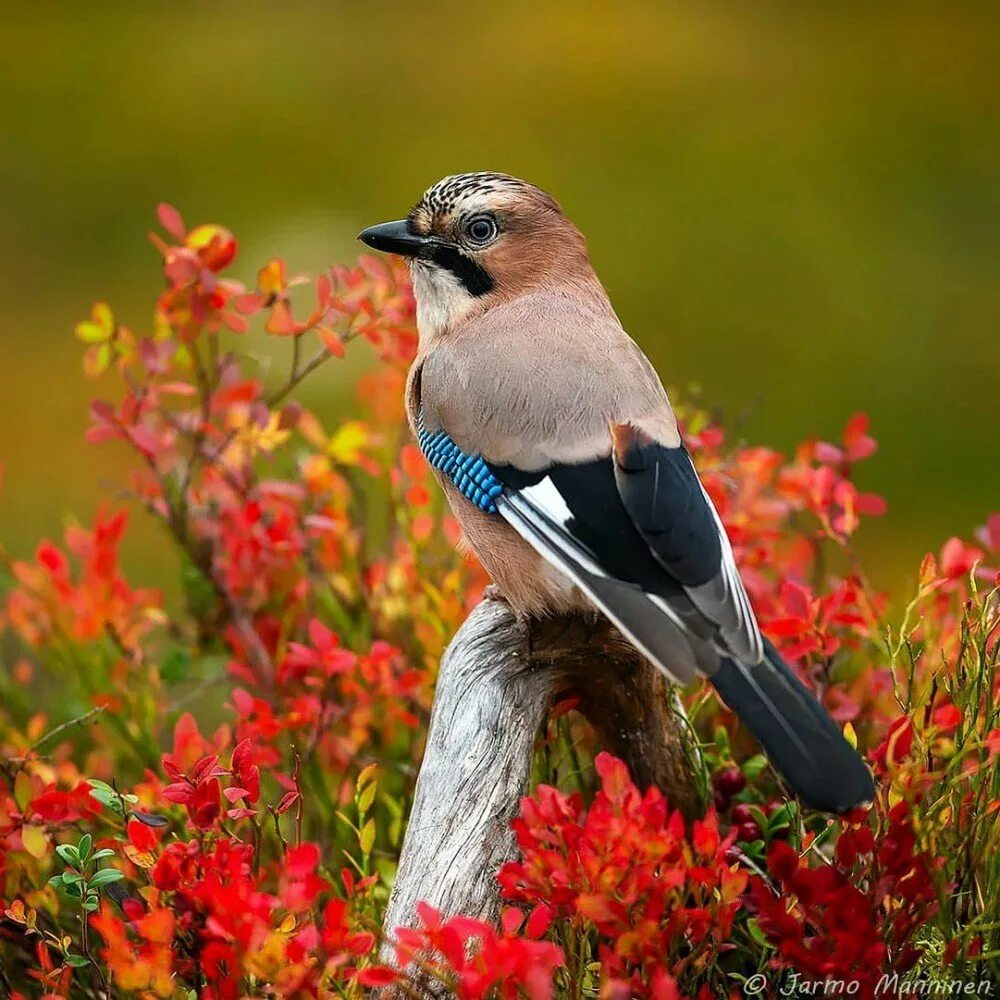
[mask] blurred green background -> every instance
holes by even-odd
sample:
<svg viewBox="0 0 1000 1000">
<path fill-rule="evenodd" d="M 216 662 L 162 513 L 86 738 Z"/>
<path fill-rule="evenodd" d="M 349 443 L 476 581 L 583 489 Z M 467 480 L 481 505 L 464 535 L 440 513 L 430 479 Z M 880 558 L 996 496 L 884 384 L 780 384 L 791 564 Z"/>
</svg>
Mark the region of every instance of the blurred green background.
<svg viewBox="0 0 1000 1000">
<path fill-rule="evenodd" d="M 882 449 L 862 472 L 861 486 L 886 494 L 891 513 L 860 536 L 877 583 L 897 590 L 911 578 L 920 555 L 951 533 L 967 533 L 1000 503 L 1000 275 L 1000 83 L 997 4 L 465 3 L 22 5 L 5 9 L 0 82 L 5 97 L 0 136 L 2 341 L 0 376 L 0 535 L 17 555 L 30 551 L 40 535 L 58 533 L 69 510 L 87 518 L 119 473 L 115 449 L 83 446 L 87 401 L 97 388 L 83 379 L 72 327 L 101 296 L 133 327 L 145 330 L 158 287 L 157 257 L 145 238 L 158 200 L 174 202 L 190 224 L 211 220 L 230 226 L 241 239 L 240 275 L 249 279 L 268 255 L 282 255 L 292 269 L 311 273 L 358 252 L 353 237 L 363 225 L 401 215 L 428 184 L 447 172 L 493 168 L 525 176 L 554 193 L 589 237 L 594 260 L 624 321 L 671 387 L 697 383 L 747 439 L 787 449 L 805 436 L 835 437 L 851 412 L 867 409 Z M 348 404 L 343 369 L 328 367 L 308 387 L 305 400 L 327 414 Z M 148 582 L 159 551 L 142 530 L 130 562 Z"/>
</svg>

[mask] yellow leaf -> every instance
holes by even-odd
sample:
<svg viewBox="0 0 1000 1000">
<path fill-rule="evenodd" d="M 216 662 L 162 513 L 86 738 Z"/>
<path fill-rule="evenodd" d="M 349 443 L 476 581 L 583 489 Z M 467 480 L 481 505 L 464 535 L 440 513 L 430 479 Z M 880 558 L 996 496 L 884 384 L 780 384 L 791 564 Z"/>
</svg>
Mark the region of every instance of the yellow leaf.
<svg viewBox="0 0 1000 1000">
<path fill-rule="evenodd" d="M 105 341 L 109 338 L 109 334 L 97 324 L 91 321 L 82 321 L 75 326 L 75 333 L 78 339 L 85 343 L 97 343 Z"/>
<path fill-rule="evenodd" d="M 851 723 L 847 722 L 844 727 L 843 732 L 844 738 L 851 747 L 856 750 L 858 741 L 856 733 Z"/>
<path fill-rule="evenodd" d="M 372 435 L 367 425 L 360 421 L 347 421 L 339 427 L 332 437 L 327 447 L 328 454 L 337 462 L 350 465 L 358 464 L 363 455 L 363 449 L 369 446 L 372 442 Z"/>
<path fill-rule="evenodd" d="M 295 930 L 296 922 L 294 915 L 288 914 L 281 923 L 278 928 L 281 933 L 288 934 Z"/>
<path fill-rule="evenodd" d="M 40 859 L 46 854 L 48 847 L 48 838 L 45 832 L 41 827 L 32 825 L 22 828 L 21 832 L 23 845 L 26 851 L 34 857 Z"/>
<path fill-rule="evenodd" d="M 94 302 L 92 309 L 92 317 L 96 324 L 102 328 L 109 337 L 113 331 L 115 326 L 113 313 L 108 303 L 102 301 Z"/>
<path fill-rule="evenodd" d="M 377 782 L 374 781 L 362 790 L 359 796 L 358 803 L 359 813 L 363 816 L 369 811 L 374 800 L 377 789 Z"/>
<path fill-rule="evenodd" d="M 357 777 L 356 787 L 359 791 L 370 782 L 374 781 L 378 767 L 378 763 L 373 763 L 364 767 Z"/>
<path fill-rule="evenodd" d="M 22 770 L 17 774 L 14 787 L 14 799 L 19 809 L 23 812 L 33 798 L 33 782 L 30 775 L 26 772 Z"/>
<path fill-rule="evenodd" d="M 375 842 L 376 831 L 376 827 L 374 819 L 370 819 L 364 826 L 361 831 L 359 837 L 359 843 L 361 850 L 364 855 L 370 854 Z"/>
<path fill-rule="evenodd" d="M 110 340 L 113 335 L 115 328 L 114 316 L 110 307 L 107 303 L 98 301 L 92 306 L 91 320 L 83 321 L 77 324 L 75 328 L 76 336 L 85 343 L 100 343 Z"/>
</svg>

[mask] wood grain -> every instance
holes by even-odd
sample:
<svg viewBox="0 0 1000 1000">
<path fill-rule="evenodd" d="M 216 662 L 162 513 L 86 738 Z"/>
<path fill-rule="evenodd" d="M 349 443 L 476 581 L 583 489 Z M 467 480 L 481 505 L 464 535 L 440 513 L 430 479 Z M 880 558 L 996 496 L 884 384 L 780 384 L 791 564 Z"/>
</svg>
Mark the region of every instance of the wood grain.
<svg viewBox="0 0 1000 1000">
<path fill-rule="evenodd" d="M 579 695 L 581 711 L 593 725 L 603 745 L 625 761 L 640 788 L 655 783 L 675 806 L 694 816 L 701 809 L 700 795 L 686 720 L 670 683 L 602 618 L 578 616 L 523 620 L 501 601 L 486 599 L 474 609 L 446 649 L 439 672 L 424 758 L 420 768 L 399 865 L 384 922 L 383 960 L 392 962 L 392 933 L 395 928 L 417 926 L 416 904 L 424 900 L 446 915 L 464 914 L 495 922 L 501 906 L 495 872 L 517 854 L 510 823 L 528 786 L 536 738 L 553 703 L 564 696 Z"/>
</svg>

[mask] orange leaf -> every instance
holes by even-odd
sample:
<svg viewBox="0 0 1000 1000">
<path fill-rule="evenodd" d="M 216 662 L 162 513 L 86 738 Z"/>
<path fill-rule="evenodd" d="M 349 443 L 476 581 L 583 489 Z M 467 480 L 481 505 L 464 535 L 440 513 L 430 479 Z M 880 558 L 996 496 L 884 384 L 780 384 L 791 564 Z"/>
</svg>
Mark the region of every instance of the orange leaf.
<svg viewBox="0 0 1000 1000">
<path fill-rule="evenodd" d="M 156 858 L 152 852 L 139 850 L 130 844 L 125 844 L 123 849 L 126 857 L 134 864 L 143 869 L 149 869 L 153 868 L 156 862 Z"/>
<path fill-rule="evenodd" d="M 288 305 L 284 300 L 279 300 L 273 305 L 265 327 L 267 333 L 278 336 L 286 336 L 293 335 L 299 331 L 298 325 L 295 321 Z"/>
<path fill-rule="evenodd" d="M 316 330 L 329 353 L 334 357 L 341 358 L 345 356 L 345 345 L 341 340 L 333 331 L 326 327 L 322 326 L 318 326 Z"/>
<path fill-rule="evenodd" d="M 279 294 L 286 286 L 286 273 L 284 261 L 279 258 L 274 258 L 261 268 L 258 274 L 257 281 L 259 290 L 265 295 Z"/>
</svg>

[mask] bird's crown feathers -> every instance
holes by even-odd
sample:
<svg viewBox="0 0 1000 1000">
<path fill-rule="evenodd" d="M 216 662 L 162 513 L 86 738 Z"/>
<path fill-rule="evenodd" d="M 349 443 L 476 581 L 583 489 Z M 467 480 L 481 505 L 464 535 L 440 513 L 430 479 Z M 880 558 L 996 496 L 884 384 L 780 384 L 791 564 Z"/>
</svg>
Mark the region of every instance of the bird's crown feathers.
<svg viewBox="0 0 1000 1000">
<path fill-rule="evenodd" d="M 522 200 L 559 211 L 559 206 L 549 195 L 534 185 L 510 175 L 498 172 L 480 171 L 445 176 L 428 189 L 410 212 L 411 221 L 428 225 L 436 221 L 449 218 L 465 210 L 497 207 L 506 203 Z"/>
</svg>

